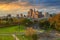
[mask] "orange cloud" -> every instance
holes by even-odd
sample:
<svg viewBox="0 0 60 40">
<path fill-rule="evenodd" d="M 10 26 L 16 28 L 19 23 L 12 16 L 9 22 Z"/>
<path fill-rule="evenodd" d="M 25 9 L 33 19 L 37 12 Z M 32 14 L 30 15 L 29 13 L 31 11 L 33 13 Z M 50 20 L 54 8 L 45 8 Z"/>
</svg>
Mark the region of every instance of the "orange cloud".
<svg viewBox="0 0 60 40">
<path fill-rule="evenodd" d="M 0 10 L 7 11 L 13 10 L 18 8 L 21 7 L 14 4 L 0 4 Z"/>
<path fill-rule="evenodd" d="M 25 12 L 29 10 L 31 8 L 39 8 L 41 6 L 33 6 L 31 5 L 27 2 L 19 2 L 21 3 L 17 2 L 19 3 L 15 2 L 17 3 L 11 3 L 5 4 L 7 3 L 0 4 L 0 10 L 5 11 L 16 11 Z"/>
</svg>

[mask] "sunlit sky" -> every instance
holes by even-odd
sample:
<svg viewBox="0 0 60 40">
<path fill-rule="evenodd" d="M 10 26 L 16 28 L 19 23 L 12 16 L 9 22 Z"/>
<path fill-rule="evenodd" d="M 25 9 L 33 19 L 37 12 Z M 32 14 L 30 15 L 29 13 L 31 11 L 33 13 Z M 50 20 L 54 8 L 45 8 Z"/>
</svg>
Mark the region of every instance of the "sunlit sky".
<svg viewBox="0 0 60 40">
<path fill-rule="evenodd" d="M 29 9 L 33 8 L 34 10 L 34 8 L 39 11 L 47 11 L 51 13 L 58 12 L 60 11 L 60 0 L 0 0 L 0 15 L 12 14 L 13 15 L 21 13 L 26 14 L 26 11 L 27 13 Z"/>
</svg>

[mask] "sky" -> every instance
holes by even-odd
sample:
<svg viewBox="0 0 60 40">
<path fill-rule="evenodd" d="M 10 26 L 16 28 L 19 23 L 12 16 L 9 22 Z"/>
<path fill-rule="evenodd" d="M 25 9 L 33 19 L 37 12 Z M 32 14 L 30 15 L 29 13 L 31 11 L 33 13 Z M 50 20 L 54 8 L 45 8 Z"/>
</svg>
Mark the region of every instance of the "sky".
<svg viewBox="0 0 60 40">
<path fill-rule="evenodd" d="M 60 11 L 60 0 L 0 0 L 0 15 L 13 14 L 13 15 L 21 13 L 26 14 L 29 10 L 30 9 L 32 8 L 33 10 L 34 8 L 39 11 L 44 11 L 42 12 L 46 11 L 51 13 L 58 12 Z"/>
</svg>

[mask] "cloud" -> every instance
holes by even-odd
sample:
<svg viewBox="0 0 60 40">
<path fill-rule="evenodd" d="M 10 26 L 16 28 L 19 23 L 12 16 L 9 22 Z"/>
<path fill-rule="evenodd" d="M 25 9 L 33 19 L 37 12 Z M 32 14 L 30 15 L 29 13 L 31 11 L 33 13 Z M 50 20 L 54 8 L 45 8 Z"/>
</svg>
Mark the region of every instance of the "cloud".
<svg viewBox="0 0 60 40">
<path fill-rule="evenodd" d="M 40 3 L 40 4 L 45 6 L 48 7 L 52 6 L 59 7 L 60 7 L 60 0 L 43 0 L 45 1 L 41 0 Z"/>
<path fill-rule="evenodd" d="M 8 2 L 14 2 L 19 0 L 0 0 L 1 4 L 3 2 L 7 3 Z"/>
<path fill-rule="evenodd" d="M 6 11 L 11 12 L 15 12 L 13 13 L 20 12 L 18 13 L 22 12 L 26 12 L 30 9 L 33 8 L 37 8 L 38 10 L 42 9 L 46 9 L 45 8 L 49 10 L 52 9 L 56 9 L 57 12 L 57 9 L 60 9 L 60 1 L 58 0 L 0 0 L 0 11 L 4 11 L 8 12 Z"/>
</svg>

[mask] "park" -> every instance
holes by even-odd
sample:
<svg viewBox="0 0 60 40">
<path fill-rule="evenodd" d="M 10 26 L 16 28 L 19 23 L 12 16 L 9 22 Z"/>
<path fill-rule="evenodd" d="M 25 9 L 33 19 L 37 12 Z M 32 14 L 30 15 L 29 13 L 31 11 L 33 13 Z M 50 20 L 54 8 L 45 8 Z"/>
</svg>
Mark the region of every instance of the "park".
<svg viewBox="0 0 60 40">
<path fill-rule="evenodd" d="M 17 19 L 18 18 L 12 18 L 0 19 L 0 40 L 45 40 L 43 39 L 47 40 L 51 39 L 52 40 L 60 40 L 60 31 L 59 33 L 60 29 L 60 26 L 58 21 L 60 21 L 59 18 L 60 15 L 58 13 L 56 16 L 48 18 L 49 19 L 42 19 L 39 21 L 35 20 L 33 21 L 30 19 L 25 18 L 21 18 Z M 57 20 L 55 19 L 57 16 Z M 7 20 L 6 21 L 6 19 L 7 19 Z"/>
</svg>

